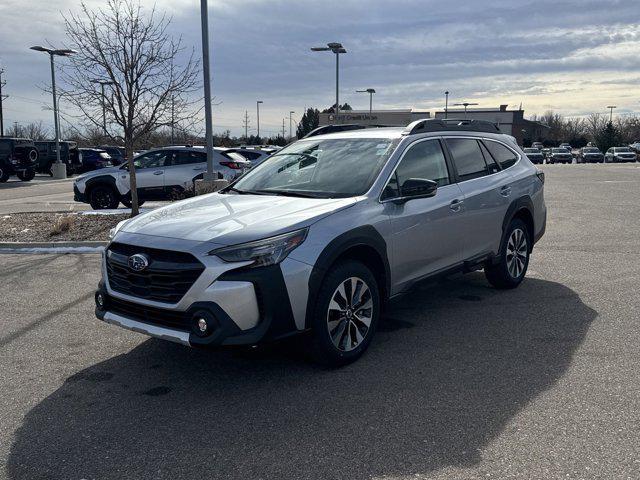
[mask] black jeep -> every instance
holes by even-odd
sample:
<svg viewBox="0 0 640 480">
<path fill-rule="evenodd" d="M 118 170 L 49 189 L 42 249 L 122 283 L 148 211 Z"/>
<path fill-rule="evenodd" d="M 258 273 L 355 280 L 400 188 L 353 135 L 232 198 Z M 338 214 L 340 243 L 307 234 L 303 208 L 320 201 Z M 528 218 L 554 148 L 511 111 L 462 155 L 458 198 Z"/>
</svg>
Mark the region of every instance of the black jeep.
<svg viewBox="0 0 640 480">
<path fill-rule="evenodd" d="M 57 161 L 56 148 L 56 144 L 55 140 L 44 140 L 42 141 L 34 141 L 35 145 L 38 150 L 39 156 L 36 167 L 36 172 L 41 173 L 46 173 L 53 176 L 53 164 Z M 76 142 L 60 140 L 60 156 L 61 160 L 66 166 L 67 176 L 70 176 L 79 171 L 82 165 L 80 161 L 78 148 Z"/>
<path fill-rule="evenodd" d="M 0 182 L 6 182 L 11 175 L 16 175 L 21 181 L 29 181 L 33 179 L 35 175 L 35 169 L 39 155 L 37 150 L 33 141 L 29 139 L 5 137 L 0 137 Z"/>
</svg>

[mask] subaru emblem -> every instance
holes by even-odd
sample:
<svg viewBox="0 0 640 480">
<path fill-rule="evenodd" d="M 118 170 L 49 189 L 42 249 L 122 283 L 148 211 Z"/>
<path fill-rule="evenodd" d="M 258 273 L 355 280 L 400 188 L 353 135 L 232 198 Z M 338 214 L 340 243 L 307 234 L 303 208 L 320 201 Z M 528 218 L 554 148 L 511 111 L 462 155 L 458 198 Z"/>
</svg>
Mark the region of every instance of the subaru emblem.
<svg viewBox="0 0 640 480">
<path fill-rule="evenodd" d="M 149 264 L 149 260 L 147 256 L 143 254 L 134 254 L 128 258 L 128 264 L 131 270 L 138 272 L 140 272 L 147 268 Z"/>
</svg>

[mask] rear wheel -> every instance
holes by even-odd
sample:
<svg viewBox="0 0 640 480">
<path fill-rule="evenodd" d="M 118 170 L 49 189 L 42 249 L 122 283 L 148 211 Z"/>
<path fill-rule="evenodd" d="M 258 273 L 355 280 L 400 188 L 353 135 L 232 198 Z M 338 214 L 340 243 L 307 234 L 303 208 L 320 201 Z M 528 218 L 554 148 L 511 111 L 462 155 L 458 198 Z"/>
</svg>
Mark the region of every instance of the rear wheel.
<svg viewBox="0 0 640 480">
<path fill-rule="evenodd" d="M 104 209 L 114 209 L 118 207 L 119 199 L 114 189 L 106 185 L 97 185 L 90 190 L 89 197 L 89 202 L 93 209 L 97 210 Z"/>
<path fill-rule="evenodd" d="M 501 289 L 508 289 L 517 287 L 524 278 L 528 267 L 530 250 L 530 235 L 526 225 L 521 219 L 513 219 L 509 225 L 502 243 L 500 251 L 499 260 L 497 264 L 489 265 L 485 267 L 485 275 L 488 281 L 495 287 Z"/>
<path fill-rule="evenodd" d="M 325 278 L 318 294 L 318 298 L 311 322 L 311 352 L 315 361 L 328 366 L 336 367 L 348 364 L 359 358 L 367 349 L 375 333 L 380 314 L 380 292 L 375 277 L 369 269 L 361 263 L 353 261 L 347 261 L 332 268 Z"/>
<path fill-rule="evenodd" d="M 35 170 L 31 169 L 26 169 L 28 170 L 17 172 L 17 177 L 22 181 L 31 181 L 35 176 Z"/>
<path fill-rule="evenodd" d="M 0 183 L 3 183 L 7 182 L 10 176 L 9 172 L 4 168 L 0 166 Z"/>
</svg>

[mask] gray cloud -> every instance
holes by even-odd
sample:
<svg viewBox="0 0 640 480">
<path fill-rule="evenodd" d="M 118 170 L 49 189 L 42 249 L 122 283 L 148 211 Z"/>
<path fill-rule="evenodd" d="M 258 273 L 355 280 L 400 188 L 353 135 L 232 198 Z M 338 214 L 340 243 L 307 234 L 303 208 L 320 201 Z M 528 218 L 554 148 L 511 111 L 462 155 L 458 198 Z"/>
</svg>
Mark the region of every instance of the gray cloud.
<svg viewBox="0 0 640 480">
<path fill-rule="evenodd" d="M 214 110 L 216 127 L 240 132 L 241 118 L 246 108 L 255 121 L 255 99 L 265 100 L 261 112 L 262 130 L 276 132 L 290 109 L 300 113 L 305 106 L 325 107 L 333 102 L 334 60 L 332 55 L 311 53 L 308 47 L 336 40 L 344 43 L 350 53 L 343 57 L 341 72 L 343 98 L 355 107 L 366 105 L 366 98 L 353 93 L 356 88 L 376 87 L 375 103 L 383 108 L 406 107 L 441 108 L 443 90 L 450 89 L 453 100 L 472 99 L 486 106 L 523 101 L 530 114 L 551 108 L 567 114 L 578 114 L 604 107 L 609 101 L 629 100 L 624 111 L 638 111 L 637 59 L 640 55 L 640 27 L 636 0 L 598 1 L 530 1 L 518 0 L 500 1 L 348 0 L 323 2 L 238 0 L 213 3 L 210 14 L 213 48 L 213 91 L 222 104 Z M 35 86 L 48 81 L 45 59 L 25 50 L 28 45 L 46 38 L 53 42 L 64 40 L 59 11 L 77 7 L 74 1 L 64 0 L 53 7 L 41 0 L 24 0 L 33 7 L 24 22 L 0 31 L 0 58 L 7 70 L 7 78 L 16 94 L 33 101 L 20 104 L 17 97 L 7 104 L 6 116 L 23 121 L 44 117 L 37 100 L 47 100 Z M 199 46 L 199 2 L 183 0 L 178 2 L 160 1 L 157 8 L 168 8 L 174 17 L 173 29 L 189 45 Z M 5 16 L 18 2 L 12 0 L 0 7 L 0 16 Z"/>
</svg>

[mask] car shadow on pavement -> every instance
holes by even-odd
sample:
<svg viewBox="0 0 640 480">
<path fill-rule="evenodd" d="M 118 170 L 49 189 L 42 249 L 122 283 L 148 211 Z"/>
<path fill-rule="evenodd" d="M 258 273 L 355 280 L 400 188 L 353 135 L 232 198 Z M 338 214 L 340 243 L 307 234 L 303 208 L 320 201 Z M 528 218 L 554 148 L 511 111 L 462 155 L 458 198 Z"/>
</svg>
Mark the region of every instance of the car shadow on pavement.
<svg viewBox="0 0 640 480">
<path fill-rule="evenodd" d="M 122 354 L 78 372 L 27 414 L 11 449 L 7 470 L 9 478 L 180 478 L 345 479 L 424 474 L 446 467 L 471 467 L 480 461 L 481 452 L 534 398 L 552 387 L 566 371 L 597 313 L 583 303 L 574 291 L 558 283 L 529 278 L 515 291 L 498 291 L 489 287 L 480 272 L 414 290 L 391 307 L 369 351 L 359 362 L 338 370 L 327 370 L 305 362 L 296 349 L 281 345 L 244 353 L 233 351 L 201 351 L 150 338 L 126 354 Z"/>
</svg>

